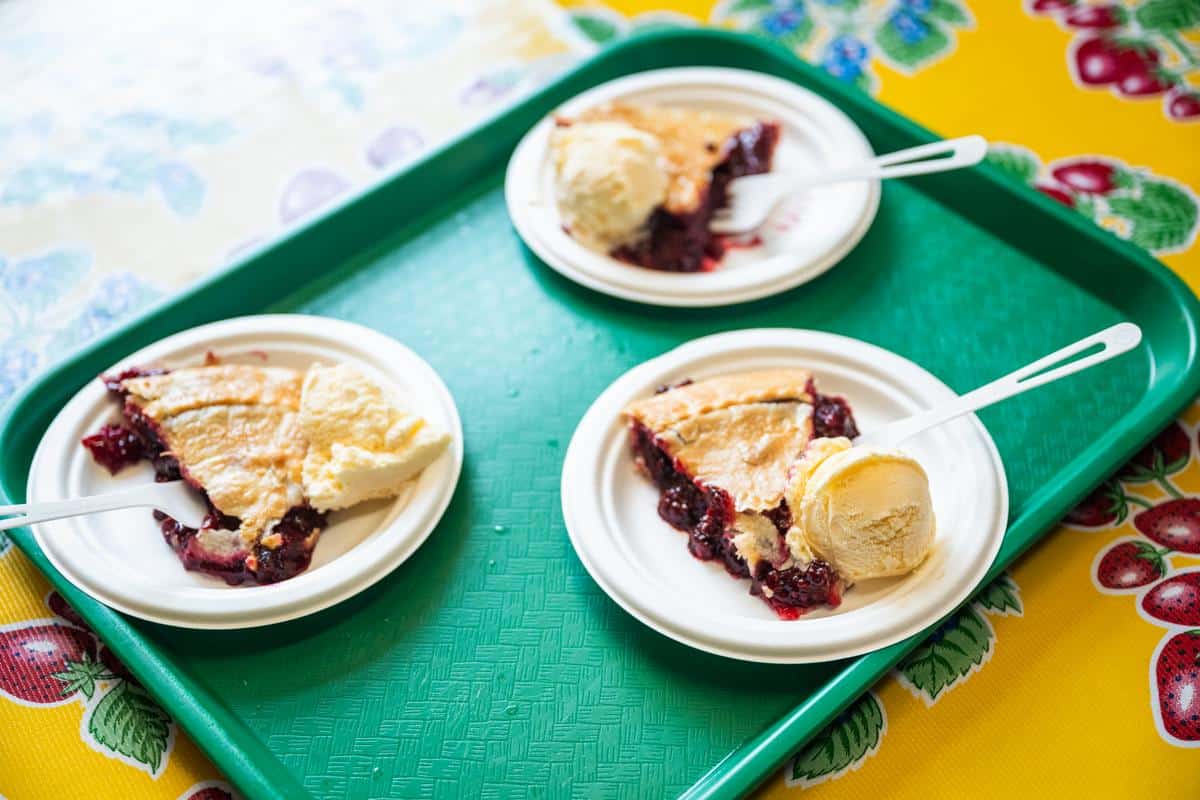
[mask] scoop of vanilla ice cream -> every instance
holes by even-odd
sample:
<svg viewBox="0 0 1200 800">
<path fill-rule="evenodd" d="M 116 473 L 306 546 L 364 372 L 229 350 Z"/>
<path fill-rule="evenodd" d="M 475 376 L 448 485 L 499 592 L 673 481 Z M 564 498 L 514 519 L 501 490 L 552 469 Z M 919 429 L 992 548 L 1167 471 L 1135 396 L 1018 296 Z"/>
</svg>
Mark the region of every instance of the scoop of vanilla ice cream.
<svg viewBox="0 0 1200 800">
<path fill-rule="evenodd" d="M 843 577 L 852 582 L 866 579 L 906 574 L 916 568 L 928 554 L 934 537 L 935 521 L 927 475 L 919 463 L 902 453 L 852 447 L 847 438 L 816 440 L 798 463 L 789 499 L 796 521 L 787 538 L 789 547 L 809 547 L 816 555 L 830 562 Z"/>
<path fill-rule="evenodd" d="M 367 500 L 396 496 L 404 485 L 438 457 L 450 444 L 450 435 L 404 408 L 379 385 L 352 366 L 343 364 L 329 367 L 317 365 L 308 370 L 303 384 L 298 423 L 309 444 L 301 473 L 305 492 L 313 506 L 322 511 L 342 509 Z"/>
<path fill-rule="evenodd" d="M 666 197 L 669 182 L 660 142 L 655 136 L 621 122 L 586 122 L 572 124 L 554 131 L 551 142 L 556 177 L 555 188 L 559 211 L 570 233 L 588 247 L 606 252 L 614 247 L 636 239 L 651 213 Z"/>
</svg>

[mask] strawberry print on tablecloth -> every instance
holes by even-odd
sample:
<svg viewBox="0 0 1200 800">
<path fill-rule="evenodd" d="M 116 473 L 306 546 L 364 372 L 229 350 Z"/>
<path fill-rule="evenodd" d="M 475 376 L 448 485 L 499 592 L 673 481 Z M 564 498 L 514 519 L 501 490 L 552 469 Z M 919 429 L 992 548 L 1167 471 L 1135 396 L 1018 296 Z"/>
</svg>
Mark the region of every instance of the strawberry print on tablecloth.
<svg viewBox="0 0 1200 800">
<path fill-rule="evenodd" d="M 80 738 L 95 751 L 157 776 L 165 769 L 176 735 L 176 726 L 126 668 L 57 592 L 52 592 L 44 599 L 54 618 L 25 620 L 0 627 L 0 698 L 30 707 L 57 706 L 79 701 L 84 709 L 80 724 Z"/>
<path fill-rule="evenodd" d="M 1164 741 L 1177 747 L 1200 748 L 1200 626 L 1200 569 L 1183 567 L 1180 561 L 1200 556 L 1200 497 L 1185 496 L 1171 479 L 1191 465 L 1193 433 L 1177 420 L 1166 427 L 1113 478 L 1082 501 L 1068 516 L 1067 524 L 1083 530 L 1126 529 L 1131 526 L 1137 535 L 1125 535 L 1101 547 L 1093 564 L 1093 583 L 1101 593 L 1135 595 L 1136 611 L 1148 623 L 1168 628 L 1149 659 L 1150 706 L 1155 728 Z M 1153 501 L 1133 490 L 1151 484 L 1162 490 L 1164 497 Z"/>
<path fill-rule="evenodd" d="M 1136 592 L 1162 578 L 1168 572 L 1164 556 L 1170 550 L 1157 548 L 1154 544 L 1139 538 L 1123 537 L 1099 552 L 1092 571 L 1096 588 L 1105 594 L 1122 594 Z"/>
<path fill-rule="evenodd" d="M 183 792 L 177 800 L 235 800 L 239 797 L 230 785 L 222 781 L 205 781 L 193 785 Z"/>
<path fill-rule="evenodd" d="M 1200 0 L 1145 0 L 1128 6 L 1115 1 L 1091 4 L 1077 0 L 1028 0 L 1026 9 L 1033 14 L 1052 18 L 1074 35 L 1067 53 L 1068 66 L 1075 83 L 1083 88 L 1107 90 L 1124 99 L 1160 99 L 1165 117 L 1176 122 L 1195 122 L 1200 120 L 1200 93 L 1190 79 L 1200 67 L 1200 46 L 1190 40 L 1200 29 Z"/>
<path fill-rule="evenodd" d="M 1200 629 L 1193 629 L 1175 633 L 1168 633 L 1156 649 L 1151 660 L 1152 705 L 1155 711 L 1156 727 L 1165 740 L 1178 746 L 1194 748 L 1200 747 Z"/>
<path fill-rule="evenodd" d="M 1195 241 L 1198 228 L 1198 199 L 1191 189 L 1180 183 L 1109 157 L 1088 155 L 1063 159 L 1044 165 L 1032 151 L 1013 144 L 992 144 L 987 159 L 989 163 L 1049 197 L 1077 211 L 1106 229 L 1158 255 L 1180 252 L 1189 248 Z"/>
</svg>

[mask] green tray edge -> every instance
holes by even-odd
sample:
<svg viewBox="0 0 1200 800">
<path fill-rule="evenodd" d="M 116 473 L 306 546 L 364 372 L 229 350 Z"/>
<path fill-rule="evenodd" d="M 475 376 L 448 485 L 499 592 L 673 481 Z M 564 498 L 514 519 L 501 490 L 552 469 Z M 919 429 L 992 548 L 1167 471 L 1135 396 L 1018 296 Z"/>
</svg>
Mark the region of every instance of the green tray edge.
<svg viewBox="0 0 1200 800">
<path fill-rule="evenodd" d="M 224 316 L 203 310 L 198 295 L 217 297 L 225 281 L 249 272 L 276 248 L 314 234 L 332 219 L 351 212 L 382 187 L 412 173 L 468 175 L 475 171 L 481 150 L 515 117 L 600 60 L 637 62 L 641 50 L 686 46 L 698 51 L 743 48 L 749 54 L 775 59 L 842 106 L 869 115 L 918 142 L 937 139 L 930 131 L 798 59 L 791 51 L 776 43 L 733 32 L 709 30 L 670 30 L 641 33 L 603 50 L 492 119 L 457 136 L 402 171 L 381 178 L 287 233 L 158 303 L 46 370 L 22 389 L 0 416 L 0 454 L 9 452 L 22 429 L 22 413 L 79 382 L 71 376 L 87 362 L 113 363 L 129 352 L 126 340 L 148 341 Z M 1112 254 L 1114 261 L 1143 271 L 1176 306 L 1164 310 L 1157 327 L 1182 325 L 1182 331 L 1147 330 L 1147 342 L 1182 335 L 1181 361 L 1152 362 L 1150 379 L 1157 393 L 1148 394 L 1107 435 L 1082 452 L 1054 480 L 1028 500 L 1029 510 L 1007 532 L 1004 544 L 984 583 L 992 579 L 1061 519 L 1064 513 L 1106 476 L 1114 471 L 1200 392 L 1197 346 L 1200 328 L 1200 303 L 1180 278 L 1149 254 L 985 164 L 973 172 L 1016 204 L 1027 206 Z M 74 588 L 41 554 L 27 528 L 9 532 L 13 541 L 102 637 L 197 744 L 248 798 L 311 796 L 253 732 L 216 697 L 188 675 L 173 670 L 170 653 L 141 637 L 126 619 Z M 683 795 L 689 798 L 723 798 L 743 795 L 756 785 L 923 639 L 922 634 L 855 660 L 825 686 L 778 721 L 721 760 Z M 10 487 L 7 463 L 0 465 L 0 496 L 15 502 L 24 498 L 24 486 Z M 272 301 L 272 286 L 259 290 L 264 306 Z M 398 227 L 393 236 L 423 224 L 423 219 Z M 1167 372 L 1167 386 L 1158 386 L 1158 372 Z M 258 304 L 258 296 L 244 300 L 246 305 Z"/>
</svg>

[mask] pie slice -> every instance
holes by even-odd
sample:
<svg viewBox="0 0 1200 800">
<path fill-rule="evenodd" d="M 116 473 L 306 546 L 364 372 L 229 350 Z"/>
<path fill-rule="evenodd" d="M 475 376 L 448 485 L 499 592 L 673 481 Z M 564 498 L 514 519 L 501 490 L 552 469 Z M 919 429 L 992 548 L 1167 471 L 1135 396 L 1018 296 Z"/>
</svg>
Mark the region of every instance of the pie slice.
<svg viewBox="0 0 1200 800">
<path fill-rule="evenodd" d="M 397 496 L 450 446 L 451 435 L 406 408 L 401 397 L 349 364 L 313 365 L 306 371 L 253 365 L 222 364 L 211 356 L 204 366 L 174 369 L 138 368 L 103 378 L 106 387 L 123 401 L 124 424 L 110 424 L 81 442 L 113 474 L 144 458 L 153 462 L 157 481 L 184 480 L 203 493 L 211 510 L 199 529 L 190 528 L 156 511 L 166 541 L 176 550 L 186 568 L 216 574 L 234 585 L 242 582 L 273 583 L 290 578 L 307 568 L 327 513 L 372 500 Z"/>
<path fill-rule="evenodd" d="M 191 528 L 157 511 L 165 539 L 176 550 L 186 567 L 217 575 L 234 584 L 250 581 L 273 584 L 305 570 L 325 519 L 306 499 L 301 478 L 307 447 L 298 423 L 303 373 L 286 368 L 228 364 L 165 370 L 134 370 L 105 380 L 124 401 L 123 413 L 129 427 L 109 426 L 84 442 L 102 464 L 114 467 L 102 454 L 111 454 L 114 427 L 127 446 L 126 461 L 147 457 L 154 463 L 158 481 L 182 478 L 205 495 L 211 510 L 200 529 Z"/>
<path fill-rule="evenodd" d="M 729 241 L 708 231 L 712 215 L 727 202 L 726 185 L 735 178 L 769 171 L 780 134 L 778 123 L 741 115 L 683 107 L 610 103 L 587 111 L 574 118 L 557 120 L 560 128 L 580 124 L 619 124 L 648 135 L 658 164 L 666 174 L 665 191 L 659 203 L 653 204 L 636 233 L 613 245 L 610 255 L 629 263 L 664 271 L 691 272 L 713 269 L 723 256 Z M 599 188 L 611 196 L 627 191 L 634 175 L 599 173 L 604 181 Z M 627 163 L 617 152 L 612 154 L 611 164 Z"/>
<path fill-rule="evenodd" d="M 783 618 L 794 618 L 815 605 L 838 606 L 844 584 L 830 563 L 815 557 L 800 540 L 786 538 L 793 519 L 786 498 L 793 468 L 814 439 L 843 436 L 852 438 L 858 434 L 849 405 L 841 398 L 820 395 L 809 372 L 802 369 L 771 369 L 729 375 L 662 388 L 656 395 L 634 402 L 625 409 L 635 462 L 661 492 L 657 511 L 666 522 L 689 535 L 688 550 L 700 560 L 720 559 L 731 575 L 752 579 L 752 593 L 759 595 Z"/>
</svg>

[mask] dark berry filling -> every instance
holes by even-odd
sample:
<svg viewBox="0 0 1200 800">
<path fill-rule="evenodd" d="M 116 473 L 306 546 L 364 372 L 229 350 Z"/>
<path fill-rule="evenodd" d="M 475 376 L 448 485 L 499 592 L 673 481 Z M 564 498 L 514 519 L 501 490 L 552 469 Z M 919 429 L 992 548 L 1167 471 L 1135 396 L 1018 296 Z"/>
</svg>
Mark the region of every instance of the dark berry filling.
<svg viewBox="0 0 1200 800">
<path fill-rule="evenodd" d="M 130 425 L 106 424 L 96 433 L 83 438 L 80 443 L 91 453 L 94 460 L 115 475 L 126 467 L 146 458 L 153 460 L 164 449 L 157 435 L 145 420 L 132 419 L 126 409 L 126 418 Z M 121 383 L 126 379 L 167 373 L 167 369 L 135 367 L 110 375 L 102 375 L 101 380 L 108 391 L 122 398 L 126 395 L 121 388 Z M 156 462 L 156 480 L 167 480 L 158 476 L 159 470 Z"/>
<path fill-rule="evenodd" d="M 307 569 L 310 563 L 313 542 L 311 538 L 313 532 L 324 527 L 326 523 L 326 516 L 307 504 L 289 509 L 283 518 L 272 530 L 272 534 L 282 537 L 282 541 L 276 548 L 268 548 L 261 544 L 255 546 L 254 553 L 257 563 L 254 576 L 257 581 L 264 584 L 282 581 L 292 577 Z"/>
<path fill-rule="evenodd" d="M 88 449 L 94 460 L 114 475 L 127 466 L 137 462 L 148 456 L 146 444 L 134 430 L 119 424 L 106 424 L 96 433 L 82 439 L 83 446 Z"/>
<path fill-rule="evenodd" d="M 763 513 L 775 526 L 781 536 L 785 535 L 791 527 L 793 520 L 791 512 L 786 500 L 782 500 L 779 506 Z"/>
<path fill-rule="evenodd" d="M 202 547 L 196 538 L 200 530 L 187 526 L 162 512 L 156 510 L 153 517 L 160 522 L 160 528 L 167 543 L 175 550 L 186 569 L 208 573 L 222 578 L 231 585 L 238 585 L 253 577 L 246 569 L 245 559 L 239 554 L 221 557 Z M 240 519 L 221 514 L 209 504 L 210 511 L 203 521 L 202 527 L 211 530 L 236 530 L 240 525 Z"/>
<path fill-rule="evenodd" d="M 702 560 L 721 559 L 732 575 L 747 576 L 748 570 L 745 563 L 738 555 L 727 533 L 734 514 L 732 500 L 727 493 L 715 487 L 704 487 L 691 480 L 678 466 L 672 457 L 659 446 L 653 433 L 643 426 L 635 425 L 631 430 L 631 443 L 637 462 L 661 492 L 658 510 L 660 517 L 674 527 L 688 534 L 688 549 L 696 557 Z"/>
<path fill-rule="evenodd" d="M 700 560 L 720 559 L 731 576 L 752 578 L 751 593 L 760 596 L 783 619 L 795 619 L 811 607 L 823 605 L 834 607 L 840 604 L 842 583 L 836 570 L 827 561 L 816 559 L 804 567 L 793 567 L 780 570 L 765 562 L 759 562 L 755 575 L 751 575 L 747 563 L 738 554 L 732 541 L 734 510 L 732 498 L 720 488 L 703 486 L 689 478 L 684 470 L 645 426 L 635 423 L 631 427 L 630 439 L 635 461 L 660 491 L 659 515 L 672 526 L 688 534 L 688 550 Z M 805 390 L 813 399 L 814 434 L 821 437 L 856 437 L 859 433 L 849 405 L 843 398 L 818 394 L 811 380 Z M 794 521 L 786 499 L 779 506 L 763 513 L 774 525 L 780 537 L 784 537 Z M 656 395 L 690 383 L 690 378 L 677 383 L 658 387 Z"/>
<path fill-rule="evenodd" d="M 694 380 L 687 378 L 673 384 L 664 384 L 655 388 L 655 395 L 664 393 L 673 389 L 680 388 L 692 384 Z"/>
<path fill-rule="evenodd" d="M 198 531 L 159 511 L 154 512 L 155 519 L 160 522 L 163 537 L 179 556 L 186 569 L 209 573 L 233 585 L 249 582 L 256 583 L 278 583 L 307 570 L 313 556 L 309 540 L 314 530 L 325 528 L 325 516 L 310 505 L 293 507 L 271 530 L 271 534 L 280 536 L 283 541 L 274 549 L 260 545 L 255 545 L 250 559 L 238 554 L 225 558 L 218 557 L 202 547 L 196 539 Z M 224 515 L 209 504 L 209 515 L 204 518 L 203 528 L 210 530 L 238 530 L 241 526 L 241 519 Z"/>
<path fill-rule="evenodd" d="M 222 578 L 231 585 L 237 585 L 248 581 L 263 584 L 275 583 L 293 577 L 308 568 L 311 558 L 310 535 L 325 526 L 325 515 L 307 505 L 291 508 L 284 517 L 270 532 L 283 538 L 280 544 L 275 550 L 258 543 L 253 550 L 254 570 L 249 569 L 250 560 L 239 554 L 221 558 L 203 548 L 196 539 L 199 530 L 185 525 L 160 511 L 154 512 L 166 541 L 177 553 L 187 569 L 204 572 Z M 202 524 L 205 530 L 236 530 L 242 525 L 239 519 L 220 513 L 209 503 L 210 511 Z"/>
<path fill-rule="evenodd" d="M 681 214 L 672 213 L 659 206 L 649 218 L 647 236 L 634 244 L 618 247 L 610 254 L 615 258 L 640 266 L 672 272 L 693 272 L 712 269 L 724 254 L 727 247 L 724 239 L 711 233 L 708 228 L 713 214 L 727 203 L 727 184 L 735 178 L 769 171 L 780 131 L 775 123 L 759 123 L 737 133 L 724 143 L 725 158 L 713 169 L 711 180 L 696 210 Z"/>
<path fill-rule="evenodd" d="M 733 577 L 753 578 L 752 593 L 761 595 L 779 616 L 791 620 L 813 606 L 825 604 L 836 606 L 840 600 L 836 572 L 824 561 L 813 562 L 806 570 L 792 569 L 779 571 L 762 561 L 753 577 L 745 560 L 738 554 L 732 539 L 734 512 L 732 498 L 720 488 L 703 486 L 691 480 L 645 426 L 635 424 L 631 430 L 631 443 L 637 462 L 660 491 L 659 515 L 672 526 L 688 534 L 688 551 L 700 560 L 719 560 Z M 791 525 L 791 511 L 785 502 L 765 514 L 783 537 Z M 810 572 L 813 576 L 802 584 L 792 573 L 804 575 Z M 760 591 L 760 585 L 770 586 L 773 596 L 768 598 Z M 833 577 L 822 584 L 822 578 L 827 572 Z M 813 571 L 819 564 L 824 568 Z M 776 593 L 775 585 L 782 589 Z"/>
<path fill-rule="evenodd" d="M 145 444 L 146 457 L 154 467 L 156 482 L 168 482 L 178 480 L 183 477 L 179 462 L 168 450 L 153 422 L 146 417 L 136 405 L 126 402 L 123 415 Z"/>
<path fill-rule="evenodd" d="M 857 438 L 859 432 L 848 402 L 842 397 L 823 395 L 816 391 L 814 383 L 810 380 L 806 389 L 807 393 L 813 397 L 813 420 L 814 434 L 818 437 L 830 438 L 836 437 Z"/>
<path fill-rule="evenodd" d="M 798 617 L 805 609 L 820 605 L 835 607 L 840 604 L 840 581 L 837 572 L 828 562 L 819 559 L 813 561 L 803 568 L 796 567 L 780 570 L 770 570 L 761 578 L 757 580 L 752 592 L 760 594 L 781 618 L 792 619 Z M 764 589 L 770 591 L 769 597 Z"/>
</svg>

